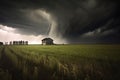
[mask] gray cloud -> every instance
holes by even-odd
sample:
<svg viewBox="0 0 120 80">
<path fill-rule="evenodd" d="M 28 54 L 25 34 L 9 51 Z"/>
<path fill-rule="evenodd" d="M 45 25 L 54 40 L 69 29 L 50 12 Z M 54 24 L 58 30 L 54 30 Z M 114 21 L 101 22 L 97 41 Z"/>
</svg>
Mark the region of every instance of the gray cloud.
<svg viewBox="0 0 120 80">
<path fill-rule="evenodd" d="M 0 24 L 1 24 L 14 27 L 15 28 L 19 29 L 18 32 L 22 34 L 32 35 L 30 34 L 37 35 L 41 34 L 44 35 L 54 35 L 54 37 L 60 37 L 65 39 L 69 42 L 71 43 L 78 42 L 90 42 L 88 41 L 94 42 L 105 41 L 104 39 L 110 39 L 109 42 L 113 42 L 117 40 L 118 41 L 120 36 L 118 35 L 120 31 L 120 27 L 119 29 L 120 23 L 120 17 L 119 2 L 116 0 L 43 0 L 45 1 L 37 0 L 36 1 L 30 0 L 25 0 L 27 1 L 22 0 L 18 1 L 14 0 L 1 0 L 0 5 Z M 81 38 L 80 36 L 87 33 L 91 33 L 92 34 L 96 32 L 98 35 L 98 33 L 102 33 L 106 34 L 107 32 L 107 35 L 99 35 L 95 36 L 95 39 L 91 39 L 91 37 L 87 37 L 86 39 Z M 48 13 L 45 16 L 41 13 L 38 11 L 42 11 Z M 50 17 L 50 19 L 48 19 L 47 15 L 51 16 Z M 51 25 L 53 24 L 56 26 L 55 27 Z M 112 35 L 117 35 L 116 37 Z M 116 39 L 114 40 L 110 38 L 112 38 Z M 116 30 L 117 28 L 117 32 Z"/>
</svg>

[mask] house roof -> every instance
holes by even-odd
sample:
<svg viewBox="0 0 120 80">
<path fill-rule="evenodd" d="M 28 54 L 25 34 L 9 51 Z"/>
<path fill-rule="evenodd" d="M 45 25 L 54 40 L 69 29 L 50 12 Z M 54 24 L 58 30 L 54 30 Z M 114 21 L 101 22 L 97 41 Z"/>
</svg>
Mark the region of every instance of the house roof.
<svg viewBox="0 0 120 80">
<path fill-rule="evenodd" d="M 46 38 L 42 39 L 42 41 L 47 40 L 52 40 L 53 42 L 53 39 L 49 38 Z"/>
</svg>

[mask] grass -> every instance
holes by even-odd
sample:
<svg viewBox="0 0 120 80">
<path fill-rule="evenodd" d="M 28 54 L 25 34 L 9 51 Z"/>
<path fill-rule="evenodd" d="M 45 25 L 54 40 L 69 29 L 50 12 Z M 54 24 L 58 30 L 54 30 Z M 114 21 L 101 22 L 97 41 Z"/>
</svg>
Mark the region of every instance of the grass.
<svg viewBox="0 0 120 80">
<path fill-rule="evenodd" d="M 8 76 L 7 80 L 119 80 L 120 72 L 120 45 L 54 45 L 50 46 L 32 45 L 21 46 L 23 45 L 19 46 L 0 46 L 0 66 L 1 64 L 0 68 L 2 73 L 5 72 L 4 74 L 8 75 Z"/>
</svg>

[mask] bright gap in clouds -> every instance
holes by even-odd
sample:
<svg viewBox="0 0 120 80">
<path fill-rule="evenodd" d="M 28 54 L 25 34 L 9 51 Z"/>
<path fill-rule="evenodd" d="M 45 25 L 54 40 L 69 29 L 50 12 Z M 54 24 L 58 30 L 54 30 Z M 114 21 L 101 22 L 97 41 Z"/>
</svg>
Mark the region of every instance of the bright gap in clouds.
<svg viewBox="0 0 120 80">
<path fill-rule="evenodd" d="M 37 35 L 39 36 L 31 35 L 24 35 L 17 32 L 19 29 L 6 26 L 2 25 L 0 25 L 0 42 L 5 42 L 3 43 L 8 42 L 9 43 L 11 41 L 18 41 L 22 40 L 30 42 L 28 43 L 31 44 L 41 44 L 41 40 L 44 38 L 49 37 L 45 35 Z M 54 39 L 54 43 L 57 44 L 61 44 L 66 43 L 64 39 L 63 40 L 58 38 L 54 38 L 52 37 Z"/>
<path fill-rule="evenodd" d="M 21 40 L 28 41 L 30 45 L 31 44 L 41 44 L 41 40 L 47 36 L 41 35 L 36 36 L 32 35 L 24 35 L 17 33 L 17 28 L 7 27 L 9 26 L 0 25 L 0 41 L 3 42 L 8 42 L 16 40 L 17 41 Z"/>
</svg>

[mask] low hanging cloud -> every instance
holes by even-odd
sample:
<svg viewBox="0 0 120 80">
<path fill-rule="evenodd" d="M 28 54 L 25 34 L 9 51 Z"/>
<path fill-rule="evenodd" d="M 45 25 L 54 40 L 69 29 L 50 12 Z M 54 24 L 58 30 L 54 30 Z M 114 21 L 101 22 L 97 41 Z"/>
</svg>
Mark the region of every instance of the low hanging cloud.
<svg viewBox="0 0 120 80">
<path fill-rule="evenodd" d="M 29 41 L 29 44 L 41 44 L 41 39 L 42 39 L 46 36 L 42 35 L 35 36 L 33 35 L 25 35 L 17 33 L 17 29 L 15 28 L 10 27 L 6 26 L 0 25 L 0 41 L 7 42 L 17 40 L 15 41 L 22 40 Z"/>
<path fill-rule="evenodd" d="M 118 30 L 112 27 L 111 26 L 111 22 L 112 24 L 114 20 L 112 19 L 110 20 L 105 24 L 104 25 L 99 27 L 99 28 L 94 29 L 96 30 L 89 31 L 81 35 L 81 37 L 100 37 L 114 33 Z"/>
<path fill-rule="evenodd" d="M 100 28 L 98 29 L 97 29 L 93 31 L 85 33 L 82 35 L 80 36 L 83 37 L 99 37 L 111 34 L 115 32 L 116 31 L 112 29 L 108 30 L 102 32 L 102 29 Z"/>
</svg>

